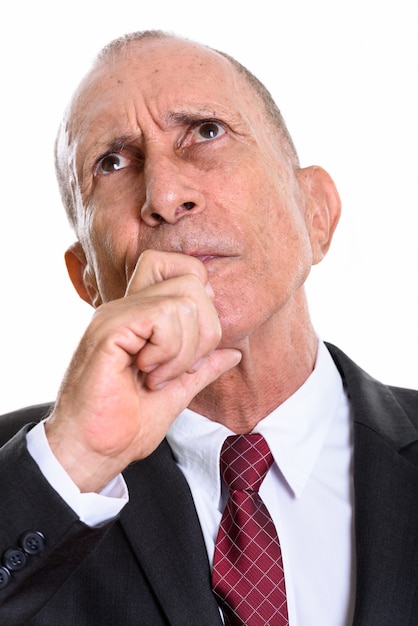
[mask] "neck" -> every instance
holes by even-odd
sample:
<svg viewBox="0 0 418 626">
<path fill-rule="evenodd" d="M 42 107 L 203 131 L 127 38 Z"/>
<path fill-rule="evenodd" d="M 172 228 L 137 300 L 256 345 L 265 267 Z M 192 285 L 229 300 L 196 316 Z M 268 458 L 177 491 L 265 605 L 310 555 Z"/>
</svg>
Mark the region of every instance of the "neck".
<svg viewBox="0 0 418 626">
<path fill-rule="evenodd" d="M 317 353 L 317 338 L 310 321 L 305 300 L 302 309 L 297 316 L 273 316 L 256 331 L 234 346 L 241 350 L 243 356 L 239 365 L 226 373 L 196 396 L 190 405 L 191 409 L 204 415 L 210 419 L 221 423 L 236 433 L 250 433 L 257 423 L 291 396 L 306 380 L 313 370 Z"/>
</svg>

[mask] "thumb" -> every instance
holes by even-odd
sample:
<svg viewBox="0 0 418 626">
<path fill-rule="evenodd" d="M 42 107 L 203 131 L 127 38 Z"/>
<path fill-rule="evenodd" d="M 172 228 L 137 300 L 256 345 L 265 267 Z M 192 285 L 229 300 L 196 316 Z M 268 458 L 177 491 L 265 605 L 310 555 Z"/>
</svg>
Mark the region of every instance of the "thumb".
<svg viewBox="0 0 418 626">
<path fill-rule="evenodd" d="M 147 376 L 147 386 L 152 389 L 158 390 L 163 393 L 166 392 L 173 397 L 174 388 L 177 387 L 177 391 L 181 394 L 181 397 L 176 398 L 181 406 L 180 411 L 187 407 L 191 400 L 203 389 L 213 382 L 224 373 L 237 365 L 241 361 L 242 355 L 239 350 L 230 348 L 224 348 L 215 350 L 205 357 L 202 358 L 195 366 L 194 371 L 184 373 L 179 377 L 173 380 L 164 382 L 153 387 L 152 382 L 152 373 Z"/>
<path fill-rule="evenodd" d="M 198 389 L 194 395 L 216 380 L 222 374 L 239 364 L 243 355 L 239 350 L 230 348 L 218 349 L 212 352 L 207 356 L 202 358 L 194 367 L 195 371 L 189 374 L 190 379 L 190 384 L 197 385 Z M 187 379 L 186 384 L 189 382 Z"/>
</svg>

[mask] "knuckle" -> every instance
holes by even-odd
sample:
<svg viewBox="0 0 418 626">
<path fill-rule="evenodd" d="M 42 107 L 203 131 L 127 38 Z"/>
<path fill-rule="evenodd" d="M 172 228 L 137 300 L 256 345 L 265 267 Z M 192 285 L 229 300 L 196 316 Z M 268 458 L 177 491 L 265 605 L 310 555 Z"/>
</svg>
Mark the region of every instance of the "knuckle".
<svg viewBox="0 0 418 626">
<path fill-rule="evenodd" d="M 217 345 L 220 341 L 222 337 L 222 331 L 221 326 L 219 320 L 216 320 L 215 323 L 209 326 L 208 329 L 209 340 L 212 344 Z"/>
<path fill-rule="evenodd" d="M 171 297 L 160 297 L 156 303 L 156 307 L 155 314 L 157 319 L 170 319 L 178 316 L 178 303 L 179 299 Z"/>
<path fill-rule="evenodd" d="M 138 267 L 140 265 L 152 265 L 157 262 L 157 261 L 159 257 L 159 253 L 155 250 L 151 249 L 147 249 L 142 252 L 141 253 L 138 259 L 137 263 Z"/>
<path fill-rule="evenodd" d="M 197 318 L 198 306 L 196 300 L 191 296 L 186 295 L 179 298 L 179 305 L 184 313 L 189 317 Z"/>
</svg>

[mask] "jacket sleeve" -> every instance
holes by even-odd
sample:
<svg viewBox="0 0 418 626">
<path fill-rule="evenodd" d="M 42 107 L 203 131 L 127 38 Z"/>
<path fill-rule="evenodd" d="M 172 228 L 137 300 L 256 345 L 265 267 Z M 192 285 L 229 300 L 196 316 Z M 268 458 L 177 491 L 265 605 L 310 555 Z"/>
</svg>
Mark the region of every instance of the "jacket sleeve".
<svg viewBox="0 0 418 626">
<path fill-rule="evenodd" d="M 91 528 L 82 523 L 75 514 L 47 482 L 25 447 L 27 426 L 0 448 L 0 491 L 1 495 L 0 520 L 0 624 L 24 624 L 48 601 L 104 536 L 111 524 L 107 524 L 99 528 Z"/>
</svg>

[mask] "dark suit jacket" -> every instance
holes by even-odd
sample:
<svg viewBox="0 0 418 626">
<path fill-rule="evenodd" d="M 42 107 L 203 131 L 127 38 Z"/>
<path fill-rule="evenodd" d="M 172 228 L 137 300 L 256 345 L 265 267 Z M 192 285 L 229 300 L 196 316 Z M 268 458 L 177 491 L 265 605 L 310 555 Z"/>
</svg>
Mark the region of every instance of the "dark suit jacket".
<svg viewBox="0 0 418 626">
<path fill-rule="evenodd" d="M 129 488 L 130 501 L 116 521 L 94 529 L 86 527 L 48 485 L 25 448 L 25 429 L 12 436 L 25 424 L 38 421 L 48 410 L 48 405 L 19 411 L 0 418 L 0 444 L 7 441 L 0 451 L 1 500 L 0 507 L 0 554 L 17 545 L 26 531 L 41 531 L 45 538 L 45 550 L 28 557 L 25 567 L 11 573 L 10 582 L 0 590 L 0 624 L 6 626 L 30 625 L 55 626 L 160 626 L 221 626 L 218 609 L 210 588 L 210 570 L 200 527 L 187 483 L 175 463 L 165 440 L 151 456 L 128 467 L 124 474 Z M 355 626 L 418 626 L 418 392 L 384 386 L 367 375 L 334 346 L 328 346 L 343 378 L 351 403 L 354 426 L 354 469 L 357 575 Z"/>
</svg>

